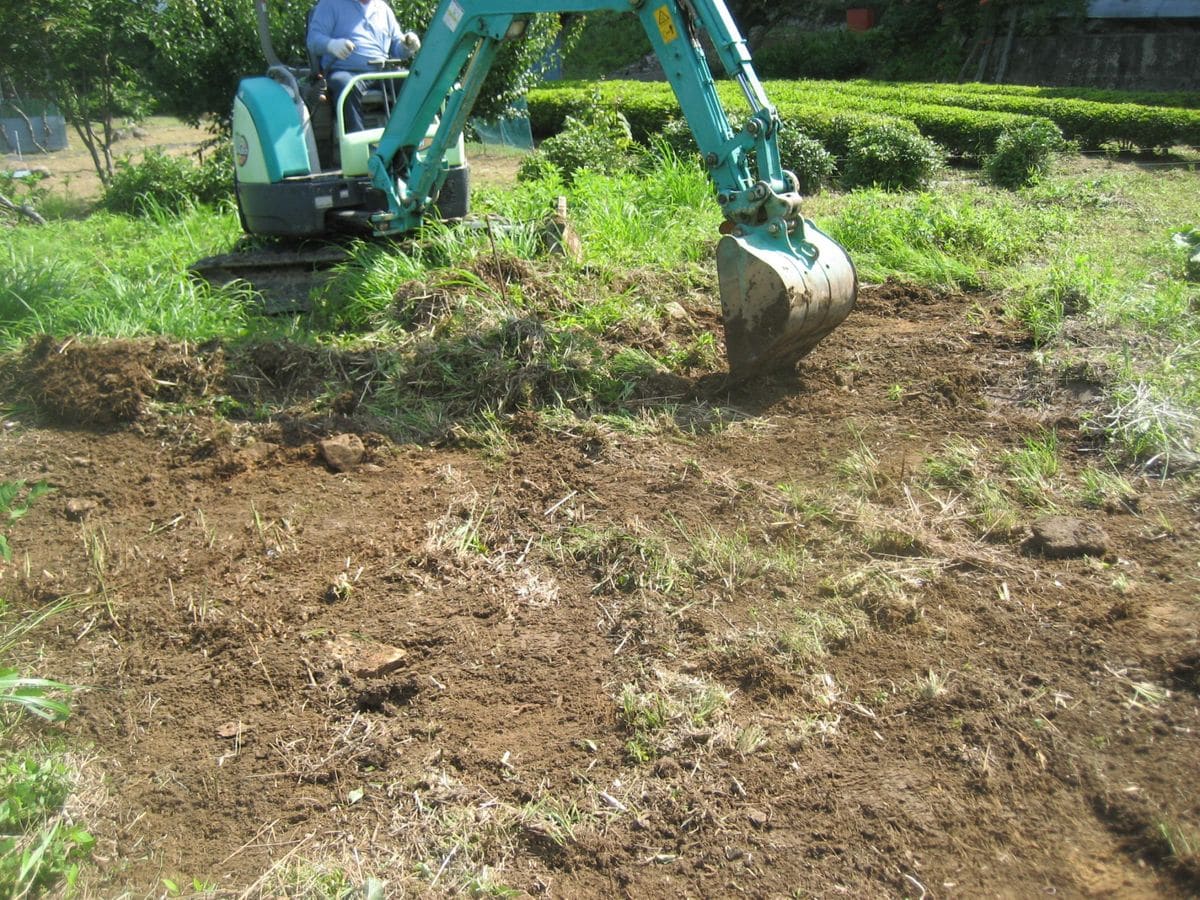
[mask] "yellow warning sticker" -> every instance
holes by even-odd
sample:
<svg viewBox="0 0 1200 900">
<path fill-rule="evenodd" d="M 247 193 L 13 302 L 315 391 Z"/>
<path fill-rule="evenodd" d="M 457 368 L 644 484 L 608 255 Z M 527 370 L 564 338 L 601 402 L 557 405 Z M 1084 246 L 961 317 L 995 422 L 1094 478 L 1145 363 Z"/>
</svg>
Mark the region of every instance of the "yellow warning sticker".
<svg viewBox="0 0 1200 900">
<path fill-rule="evenodd" d="M 655 10 L 655 18 L 663 40 L 664 44 L 669 44 L 678 38 L 678 32 L 671 17 L 669 9 L 665 5 Z"/>
</svg>

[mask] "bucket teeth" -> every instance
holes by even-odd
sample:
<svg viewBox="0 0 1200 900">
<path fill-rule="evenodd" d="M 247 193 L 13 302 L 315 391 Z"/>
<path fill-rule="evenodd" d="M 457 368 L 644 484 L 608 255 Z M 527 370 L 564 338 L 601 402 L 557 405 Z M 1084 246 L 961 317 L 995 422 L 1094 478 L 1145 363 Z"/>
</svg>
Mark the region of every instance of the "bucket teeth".
<svg viewBox="0 0 1200 900">
<path fill-rule="evenodd" d="M 809 352 L 844 320 L 856 302 L 857 278 L 852 264 L 843 248 L 806 221 L 805 238 L 815 251 L 815 258 L 811 263 L 784 243 L 760 233 L 741 236 L 727 235 L 718 243 L 717 264 L 730 373 L 736 378 L 747 378 L 764 371 L 789 367 Z"/>
</svg>

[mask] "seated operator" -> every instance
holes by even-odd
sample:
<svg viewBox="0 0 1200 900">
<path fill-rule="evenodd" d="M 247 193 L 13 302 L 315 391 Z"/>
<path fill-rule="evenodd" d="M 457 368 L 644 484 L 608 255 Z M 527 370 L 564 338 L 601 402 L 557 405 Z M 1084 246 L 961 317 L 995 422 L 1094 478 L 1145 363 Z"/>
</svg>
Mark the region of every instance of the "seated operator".
<svg viewBox="0 0 1200 900">
<path fill-rule="evenodd" d="M 408 59 L 420 49 L 420 39 L 415 33 L 402 31 L 390 6 L 383 0 L 319 0 L 310 18 L 307 45 L 326 76 L 332 100 L 338 104 L 350 80 L 354 75 L 371 70 L 372 65 L 387 59 Z M 363 131 L 361 96 L 363 86 L 360 82 L 347 100 L 345 115 L 345 132 Z"/>
</svg>

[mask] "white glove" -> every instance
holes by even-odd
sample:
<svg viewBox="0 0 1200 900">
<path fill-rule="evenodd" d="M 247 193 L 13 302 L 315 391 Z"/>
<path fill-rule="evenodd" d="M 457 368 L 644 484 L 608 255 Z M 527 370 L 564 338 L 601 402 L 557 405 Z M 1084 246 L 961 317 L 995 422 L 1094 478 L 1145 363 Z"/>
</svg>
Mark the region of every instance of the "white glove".
<svg viewBox="0 0 1200 900">
<path fill-rule="evenodd" d="M 340 60 L 345 60 L 355 50 L 355 45 L 350 39 L 331 39 L 326 47 L 327 52 Z"/>
<path fill-rule="evenodd" d="M 419 37 L 415 32 L 410 31 L 403 34 L 401 41 L 404 47 L 408 50 L 410 54 L 414 55 L 421 49 L 421 41 Z"/>
</svg>

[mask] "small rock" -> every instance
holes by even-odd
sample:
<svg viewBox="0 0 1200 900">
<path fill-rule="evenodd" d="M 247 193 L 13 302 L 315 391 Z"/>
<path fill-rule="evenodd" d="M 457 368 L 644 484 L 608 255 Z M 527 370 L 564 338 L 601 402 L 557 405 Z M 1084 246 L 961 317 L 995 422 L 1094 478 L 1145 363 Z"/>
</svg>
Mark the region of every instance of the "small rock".
<svg viewBox="0 0 1200 900">
<path fill-rule="evenodd" d="M 769 817 L 768 813 L 756 808 L 752 808 L 746 812 L 751 825 L 756 828 L 765 828 L 769 821 Z"/>
<path fill-rule="evenodd" d="M 240 737 L 248 728 L 241 722 L 230 721 L 219 726 L 215 732 L 217 736 L 226 739 L 234 739 Z"/>
<path fill-rule="evenodd" d="M 687 322 L 690 318 L 689 314 L 684 306 L 676 301 L 666 303 L 663 307 L 663 312 L 665 317 L 670 320 L 680 322 Z"/>
<path fill-rule="evenodd" d="M 1056 559 L 1089 556 L 1103 557 L 1108 551 L 1108 537 L 1098 525 L 1076 518 L 1063 516 L 1047 516 L 1037 520 L 1031 524 L 1032 536 L 1024 543 L 1027 551 Z"/>
<path fill-rule="evenodd" d="M 65 507 L 67 517 L 72 521 L 82 522 L 96 509 L 98 504 L 94 501 L 80 498 L 72 498 L 67 500 Z"/>
<path fill-rule="evenodd" d="M 724 855 L 726 860 L 731 862 L 740 859 L 745 855 L 744 851 L 739 848 L 731 846 L 726 846 L 724 849 Z"/>
<path fill-rule="evenodd" d="M 407 656 L 406 650 L 373 642 L 340 637 L 329 643 L 329 651 L 348 673 L 361 678 L 375 678 L 391 673 L 402 666 Z"/>
<path fill-rule="evenodd" d="M 363 442 L 356 434 L 341 434 L 330 438 L 322 440 L 319 445 L 321 455 L 329 466 L 336 471 L 343 472 L 353 469 L 361 462 L 365 453 L 365 448 Z"/>
</svg>

